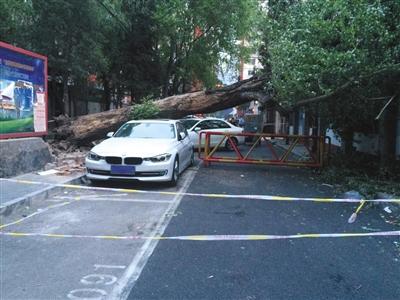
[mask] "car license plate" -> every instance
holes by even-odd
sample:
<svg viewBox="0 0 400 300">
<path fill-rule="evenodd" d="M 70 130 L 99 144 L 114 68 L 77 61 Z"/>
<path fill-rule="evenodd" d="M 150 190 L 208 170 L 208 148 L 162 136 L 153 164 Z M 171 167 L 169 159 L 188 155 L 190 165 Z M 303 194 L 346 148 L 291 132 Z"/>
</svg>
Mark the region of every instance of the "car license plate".
<svg viewBox="0 0 400 300">
<path fill-rule="evenodd" d="M 134 175 L 135 173 L 135 167 L 133 166 L 128 166 L 116 165 L 112 165 L 111 168 L 111 174 L 114 175 Z"/>
</svg>

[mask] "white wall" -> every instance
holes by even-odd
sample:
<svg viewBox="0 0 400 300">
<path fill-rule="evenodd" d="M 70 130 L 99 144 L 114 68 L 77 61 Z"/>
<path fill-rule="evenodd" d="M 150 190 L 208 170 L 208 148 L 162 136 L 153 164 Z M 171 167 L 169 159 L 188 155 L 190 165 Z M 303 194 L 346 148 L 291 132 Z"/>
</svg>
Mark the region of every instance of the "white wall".
<svg viewBox="0 0 400 300">
<path fill-rule="evenodd" d="M 354 135 L 353 145 L 357 151 L 370 154 L 377 155 L 379 154 L 379 139 L 377 134 L 368 134 L 368 135 L 356 132 Z"/>
<path fill-rule="evenodd" d="M 340 147 L 341 145 L 341 139 L 338 135 L 337 137 L 336 135 L 332 129 L 327 129 L 325 135 L 331 138 L 331 143 L 332 145 Z"/>
<path fill-rule="evenodd" d="M 249 62 L 243 64 L 243 78 L 244 80 L 249 78 L 253 76 L 254 75 L 253 72 L 262 68 L 262 66 L 259 59 L 257 54 L 255 54 L 250 56 L 250 61 L 247 61 Z"/>
</svg>

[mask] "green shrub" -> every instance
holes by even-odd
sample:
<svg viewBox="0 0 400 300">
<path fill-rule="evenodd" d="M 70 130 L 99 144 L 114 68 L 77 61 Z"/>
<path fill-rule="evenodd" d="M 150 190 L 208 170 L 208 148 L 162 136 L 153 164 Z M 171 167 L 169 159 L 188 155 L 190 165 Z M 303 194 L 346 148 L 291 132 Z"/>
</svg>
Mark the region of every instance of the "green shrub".
<svg viewBox="0 0 400 300">
<path fill-rule="evenodd" d="M 159 109 L 151 98 L 145 98 L 142 103 L 133 105 L 131 110 L 130 117 L 132 120 L 151 119 L 157 118 L 159 114 Z"/>
</svg>

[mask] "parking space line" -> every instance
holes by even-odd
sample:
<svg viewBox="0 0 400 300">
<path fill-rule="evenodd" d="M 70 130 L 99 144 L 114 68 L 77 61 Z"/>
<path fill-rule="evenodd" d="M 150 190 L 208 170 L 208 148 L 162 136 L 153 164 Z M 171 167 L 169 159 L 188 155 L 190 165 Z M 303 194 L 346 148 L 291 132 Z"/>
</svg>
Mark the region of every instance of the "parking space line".
<svg viewBox="0 0 400 300">
<path fill-rule="evenodd" d="M 400 236 L 400 231 L 383 231 L 381 232 L 331 233 L 312 233 L 289 235 L 268 235 L 264 234 L 250 235 L 199 235 L 177 236 L 125 236 L 103 235 L 84 235 L 62 234 L 33 233 L 11 232 L 0 232 L 0 235 L 20 237 L 39 237 L 62 238 L 90 239 L 113 240 L 146 240 L 150 241 L 167 240 L 196 241 L 254 241 L 267 240 L 290 239 L 319 238 L 338 238 L 361 237 L 377 237 Z"/>
<path fill-rule="evenodd" d="M 262 195 L 249 195 L 233 194 L 189 193 L 180 191 L 176 192 L 162 191 L 150 191 L 134 189 L 109 188 L 101 187 L 82 186 L 67 184 L 55 184 L 55 185 L 46 183 L 21 181 L 13 179 L 0 178 L 2 180 L 27 183 L 32 184 L 45 184 L 57 187 L 62 187 L 74 189 L 91 190 L 105 191 L 129 193 L 154 194 L 162 195 L 183 196 L 189 196 L 216 199 L 249 199 L 254 200 L 277 201 L 305 201 L 325 203 L 333 203 L 337 202 L 350 203 L 360 203 L 361 201 L 370 202 L 383 202 L 400 203 L 400 199 L 353 199 L 349 198 L 345 199 L 335 198 L 327 198 L 305 197 L 288 197 L 284 196 Z"/>
<path fill-rule="evenodd" d="M 122 202 L 143 203 L 156 203 L 167 204 L 172 202 L 173 201 L 164 200 L 166 201 L 161 200 L 149 199 L 126 199 L 120 198 L 122 199 L 114 198 L 104 198 L 96 197 L 98 198 L 93 197 L 79 196 L 81 197 L 67 196 L 55 196 L 54 199 L 67 200 L 91 201 L 95 201 L 114 202 Z"/>
<path fill-rule="evenodd" d="M 157 223 L 155 229 L 151 232 L 151 236 L 147 238 L 147 239 L 139 251 L 135 256 L 122 276 L 117 282 L 109 296 L 109 299 L 126 299 L 129 295 L 130 292 L 140 275 L 147 262 L 154 250 L 162 236 L 180 203 L 183 196 L 189 187 L 197 172 L 190 172 L 183 182 L 183 183 L 178 192 L 173 194 L 175 196 L 163 215 Z"/>
<path fill-rule="evenodd" d="M 65 202 L 48 206 L 48 207 L 41 209 L 27 216 L 17 220 L 16 221 L 1 225 L 0 224 L 0 229 L 2 229 L 6 227 L 20 223 L 23 221 L 48 211 L 49 210 L 67 205 L 73 202 L 67 201 L 69 202 Z"/>
</svg>

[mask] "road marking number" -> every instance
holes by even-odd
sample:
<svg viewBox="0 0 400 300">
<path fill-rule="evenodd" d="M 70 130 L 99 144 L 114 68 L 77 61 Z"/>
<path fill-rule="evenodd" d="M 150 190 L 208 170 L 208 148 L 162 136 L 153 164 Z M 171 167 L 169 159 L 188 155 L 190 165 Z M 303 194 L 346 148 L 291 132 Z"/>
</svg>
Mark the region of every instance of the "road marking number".
<svg viewBox="0 0 400 300">
<path fill-rule="evenodd" d="M 76 289 L 71 291 L 67 296 L 70 299 L 88 299 L 97 300 L 103 299 L 106 295 L 107 297 L 107 292 L 101 289 L 87 288 L 83 288 L 81 289 Z"/>
<path fill-rule="evenodd" d="M 80 281 L 81 283 L 86 285 L 97 284 L 111 285 L 115 283 L 117 281 L 117 277 L 113 276 L 114 275 L 102 274 L 91 274 L 84 276 Z"/>
<path fill-rule="evenodd" d="M 116 283 L 118 279 L 116 276 L 109 274 L 89 274 L 81 278 L 80 283 L 87 286 L 98 286 L 95 288 L 82 288 L 71 290 L 67 295 L 68 299 L 79 300 L 85 299 L 88 300 L 100 300 L 105 298 L 109 294 L 103 289 L 97 288 L 100 286 L 110 286 Z M 95 264 L 94 266 L 95 272 L 99 269 L 105 269 L 109 270 L 113 269 L 117 269 L 121 270 L 126 268 L 126 266 L 116 265 L 107 265 Z"/>
</svg>

